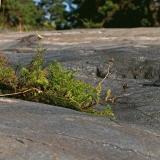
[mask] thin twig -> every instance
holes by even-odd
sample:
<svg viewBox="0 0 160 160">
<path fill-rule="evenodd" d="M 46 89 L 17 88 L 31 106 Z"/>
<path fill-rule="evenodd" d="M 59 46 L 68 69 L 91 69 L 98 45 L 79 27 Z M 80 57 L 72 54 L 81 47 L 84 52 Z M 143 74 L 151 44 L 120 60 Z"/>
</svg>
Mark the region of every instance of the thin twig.
<svg viewBox="0 0 160 160">
<path fill-rule="evenodd" d="M 99 84 L 101 85 L 103 83 L 110 73 L 110 68 L 114 61 L 114 58 L 113 58 L 109 60 L 109 65 L 107 70 L 107 74 L 106 75 L 103 79 Z"/>
<path fill-rule="evenodd" d="M 112 98 L 107 99 L 107 101 L 114 102 L 116 98 L 117 98 L 124 94 L 124 93 L 126 89 L 127 87 L 128 89 L 128 84 L 123 84 L 122 87 L 123 87 L 123 91 L 118 95 Z"/>
<path fill-rule="evenodd" d="M 0 95 L 0 97 L 11 96 L 16 95 L 23 94 L 30 91 L 35 90 L 39 93 L 43 92 L 39 89 L 35 88 L 31 88 L 31 89 L 26 90 L 22 92 L 13 93 L 9 94 Z"/>
</svg>

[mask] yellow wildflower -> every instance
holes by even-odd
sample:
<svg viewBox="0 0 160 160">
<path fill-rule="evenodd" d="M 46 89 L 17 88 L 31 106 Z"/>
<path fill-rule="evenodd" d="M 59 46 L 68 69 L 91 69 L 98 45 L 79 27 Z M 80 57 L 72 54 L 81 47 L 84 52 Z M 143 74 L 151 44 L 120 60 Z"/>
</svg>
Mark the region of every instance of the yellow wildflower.
<svg viewBox="0 0 160 160">
<path fill-rule="evenodd" d="M 38 38 L 40 39 L 45 38 L 41 35 L 37 34 Z"/>
</svg>

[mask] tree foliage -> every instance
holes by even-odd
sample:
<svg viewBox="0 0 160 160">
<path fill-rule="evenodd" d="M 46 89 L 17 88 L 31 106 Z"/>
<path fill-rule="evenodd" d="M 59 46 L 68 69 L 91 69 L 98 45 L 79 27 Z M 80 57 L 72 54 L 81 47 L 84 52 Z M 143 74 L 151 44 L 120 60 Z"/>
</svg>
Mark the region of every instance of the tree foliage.
<svg viewBox="0 0 160 160">
<path fill-rule="evenodd" d="M 31 0 L 18 0 L 20 1 L 12 0 L 6 0 L 2 1 L 2 5 L 0 11 L 0 20 L 1 28 L 11 28 L 16 27 L 20 30 L 24 30 L 25 28 L 29 29 L 29 26 L 34 27 L 39 25 L 39 27 L 43 27 L 43 29 L 61 29 L 84 28 L 89 28 L 112 27 L 116 28 L 121 27 L 147 27 L 160 26 L 160 0 L 99 0 L 40 0 L 38 4 L 36 4 Z M 66 10 L 66 6 L 68 6 L 69 10 Z"/>
<path fill-rule="evenodd" d="M 75 25 L 75 27 L 95 28 L 103 27 L 103 26 L 105 22 L 109 22 L 112 18 L 112 17 L 116 12 L 119 8 L 118 4 L 115 3 L 111 0 L 89 0 L 81 1 L 81 3 L 80 5 L 80 1 L 75 0 L 75 1 L 72 2 L 75 4 L 77 4 L 78 8 L 73 11 L 73 14 L 75 14 L 75 19 L 76 23 L 74 23 Z"/>
<path fill-rule="evenodd" d="M 73 16 L 75 17 L 71 19 L 73 23 L 75 28 L 83 28 L 106 27 L 117 27 L 115 28 L 122 27 L 142 27 L 155 26 L 159 26 L 160 14 L 159 6 L 159 2 L 155 2 L 154 0 L 147 1 L 149 0 L 143 0 L 139 1 L 135 0 L 73 0 L 73 3 L 77 5 L 77 8 L 73 11 L 72 12 L 72 18 Z"/>
<path fill-rule="evenodd" d="M 117 13 L 112 16 L 113 20 L 108 23 L 106 23 L 105 22 L 104 27 L 111 27 L 109 26 L 118 27 L 141 27 L 152 26 L 153 24 L 151 17 L 151 12 L 149 8 L 149 1 L 147 0 L 135 1 L 137 0 L 121 0 L 119 4 L 119 11 Z"/>
<path fill-rule="evenodd" d="M 4 29 L 16 28 L 19 30 L 27 30 L 32 26 L 36 26 L 38 21 L 37 22 L 38 18 L 42 15 L 42 12 L 38 10 L 37 9 L 33 0 L 4 0 L 0 9 L 0 20 L 1 28 Z"/>
<path fill-rule="evenodd" d="M 50 28 L 62 29 L 66 23 L 65 14 L 66 13 L 65 9 L 65 5 L 62 3 L 66 1 L 64 0 L 41 0 L 38 5 L 38 9 L 39 7 L 42 11 L 43 9 L 43 18 L 42 18 L 44 26 Z"/>
</svg>

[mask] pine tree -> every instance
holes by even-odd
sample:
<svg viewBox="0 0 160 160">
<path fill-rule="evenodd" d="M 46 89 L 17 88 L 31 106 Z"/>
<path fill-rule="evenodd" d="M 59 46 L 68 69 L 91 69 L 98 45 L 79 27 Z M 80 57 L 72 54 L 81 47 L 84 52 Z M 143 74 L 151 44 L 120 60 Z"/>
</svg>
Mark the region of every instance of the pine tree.
<svg viewBox="0 0 160 160">
<path fill-rule="evenodd" d="M 37 21 L 40 16 L 41 18 L 42 12 L 38 10 L 37 9 L 33 0 L 4 0 L 1 6 L 0 13 L 0 20 L 1 28 L 3 29 L 7 28 L 8 29 L 12 28 L 16 28 L 19 30 L 27 30 L 34 26 L 36 26 Z"/>
<path fill-rule="evenodd" d="M 75 18 L 73 23 L 76 28 L 78 27 L 79 28 L 83 27 L 88 28 L 96 28 L 103 27 L 104 23 L 111 20 L 113 15 L 114 15 L 119 8 L 118 4 L 114 3 L 114 1 L 110 0 L 73 0 L 73 4 L 76 4 L 77 6 L 77 8 L 71 12 L 74 14 L 74 18 Z"/>
<path fill-rule="evenodd" d="M 122 27 L 143 27 L 156 26 L 160 26 L 160 0 L 143 0 L 137 1 L 139 0 L 72 0 L 73 4 L 77 5 L 77 8 L 72 10 L 69 16 L 67 17 L 69 21 L 73 24 L 73 28 L 78 28 L 109 27 L 113 27 L 117 28 Z"/>
<path fill-rule="evenodd" d="M 113 20 L 108 23 L 105 23 L 104 26 L 105 27 L 140 27 L 152 26 L 152 22 L 151 13 L 149 7 L 149 5 L 150 1 L 146 0 L 136 1 L 138 0 L 120 0 L 119 3 L 119 11 L 114 15 L 112 16 Z"/>
<path fill-rule="evenodd" d="M 53 22 L 55 24 L 55 28 L 58 29 L 62 29 L 67 21 L 66 20 L 64 16 L 66 11 L 65 10 L 65 5 L 62 3 L 66 1 L 64 0 L 41 0 L 41 1 L 38 5 L 38 7 L 44 11 L 43 16 L 43 20 L 46 24 L 47 21 L 47 25 L 45 26 L 49 25 L 47 26 L 52 26 Z"/>
</svg>

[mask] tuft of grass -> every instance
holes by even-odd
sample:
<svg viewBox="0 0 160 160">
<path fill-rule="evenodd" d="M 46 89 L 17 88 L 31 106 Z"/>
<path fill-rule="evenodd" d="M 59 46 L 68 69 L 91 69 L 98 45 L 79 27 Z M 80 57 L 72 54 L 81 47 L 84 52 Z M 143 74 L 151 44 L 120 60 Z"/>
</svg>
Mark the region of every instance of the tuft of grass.
<svg viewBox="0 0 160 160">
<path fill-rule="evenodd" d="M 18 64 L 15 70 L 8 65 L 8 60 L 4 57 L 0 57 L 0 88 L 3 94 L 0 97 L 4 96 L 8 96 L 26 100 L 44 103 L 68 108 L 95 115 L 104 117 L 108 116 L 111 120 L 115 120 L 115 117 L 110 105 L 108 103 L 105 107 L 104 103 L 109 102 L 114 102 L 115 98 L 117 98 L 122 95 L 127 87 L 127 84 L 123 85 L 123 92 L 119 95 L 115 97 L 111 98 L 111 90 L 107 91 L 105 99 L 101 99 L 101 92 L 102 84 L 109 74 L 110 68 L 114 61 L 113 57 L 109 62 L 108 71 L 104 79 L 95 87 L 89 84 L 86 84 L 85 81 L 75 79 L 75 76 L 78 71 L 70 71 L 63 68 L 60 63 L 54 60 L 53 63 L 49 64 L 47 68 L 43 68 L 45 61 L 42 56 L 42 53 L 47 49 L 43 49 L 40 43 L 36 48 L 37 52 L 36 56 L 33 58 L 27 67 L 22 67 L 17 75 L 17 68 L 20 67 L 22 63 Z M 94 108 L 94 106 L 98 104 L 103 104 L 104 107 L 102 111 Z M 39 40 L 42 38 L 38 35 Z"/>
</svg>

